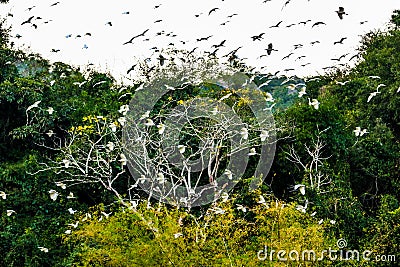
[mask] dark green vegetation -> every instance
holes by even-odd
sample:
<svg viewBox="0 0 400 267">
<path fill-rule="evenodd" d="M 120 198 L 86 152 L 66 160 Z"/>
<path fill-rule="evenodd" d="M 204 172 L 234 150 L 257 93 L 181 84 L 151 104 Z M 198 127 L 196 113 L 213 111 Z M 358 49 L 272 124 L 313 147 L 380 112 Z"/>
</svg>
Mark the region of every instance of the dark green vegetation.
<svg viewBox="0 0 400 267">
<path fill-rule="evenodd" d="M 360 63 L 352 69 L 340 71 L 306 82 L 307 94 L 301 98 L 288 96 L 286 85 L 280 85 L 281 80 L 275 80 L 266 88 L 277 100 L 276 123 L 282 128 L 272 169 L 260 192 L 246 193 L 246 180 L 242 181 L 228 201 L 219 205 L 226 213 L 217 215 L 211 212 L 199 218 L 206 211 L 198 209 L 189 214 L 183 210 L 165 207 L 147 209 L 144 204 L 132 210 L 116 205 L 112 206 L 113 215 L 99 222 L 104 206 L 114 201 L 113 196 L 97 184 L 82 184 L 68 188 L 54 201 L 50 199 L 48 191 L 55 188 L 54 181 L 61 178 L 49 171 L 31 175 L 42 163 L 49 159 L 59 160 L 57 153 L 33 143 L 47 141 L 45 133 L 51 128 L 62 138 L 66 130 L 81 124 L 83 116 L 101 115 L 117 119 L 119 106 L 129 103 L 129 96 L 118 99 L 122 94 L 110 75 L 96 72 L 86 73 L 62 63 L 51 64 L 39 56 L 10 49 L 7 30 L 0 24 L 0 190 L 7 194 L 6 199 L 0 198 L 0 266 L 202 266 L 235 265 L 258 266 L 257 253 L 265 245 L 276 250 L 311 249 L 318 251 L 335 246 L 337 238 L 347 239 L 349 249 L 370 250 L 377 254 L 394 255 L 400 261 L 400 204 L 400 91 L 400 11 L 393 13 L 391 28 L 384 32 L 373 32 L 365 36 L 360 47 Z M 56 113 L 41 112 L 37 123 L 27 126 L 27 108 L 40 99 L 42 107 L 53 107 Z M 360 266 L 398 266 L 388 262 L 328 262 L 317 265 Z M 320 149 L 321 164 L 316 171 L 309 152 Z M 80 223 L 77 229 L 66 226 L 84 217 L 86 212 L 93 214 L 92 218 Z M 291 189 L 294 184 L 304 184 L 306 188 L 305 196 Z M 308 105 L 307 97 L 318 99 L 321 103 L 318 110 Z M 367 103 L 367 99 L 379 84 L 384 84 L 377 95 Z M 369 132 L 358 138 L 353 131 L 357 126 Z M 316 187 L 318 177 L 331 183 Z M 307 213 L 301 213 L 299 205 L 304 205 L 308 199 Z M 295 154 L 306 167 L 293 161 Z M 75 215 L 68 213 L 68 207 L 79 211 Z M 71 190 L 77 198 L 72 199 L 66 197 Z M 134 93 L 134 86 L 123 91 Z M 7 216 L 7 210 L 15 210 L 14 214 Z M 47 247 L 49 252 L 41 251 L 38 247 Z M 267 203 L 259 203 L 261 194 Z M 66 229 L 72 229 L 72 235 L 65 234 Z M 342 86 L 336 82 L 350 81 Z M 238 209 L 239 205 L 246 207 L 246 211 Z"/>
</svg>

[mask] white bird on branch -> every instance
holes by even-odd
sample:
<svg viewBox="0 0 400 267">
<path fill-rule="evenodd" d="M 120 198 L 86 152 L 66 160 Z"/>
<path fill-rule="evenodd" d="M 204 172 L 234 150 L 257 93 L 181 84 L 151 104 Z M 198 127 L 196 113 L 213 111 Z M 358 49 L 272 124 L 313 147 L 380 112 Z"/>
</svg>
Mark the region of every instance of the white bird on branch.
<svg viewBox="0 0 400 267">
<path fill-rule="evenodd" d="M 244 140 L 248 139 L 248 132 L 247 128 L 241 128 L 240 133 L 240 134 L 242 137 L 242 139 L 246 139 Z"/>
<path fill-rule="evenodd" d="M 361 130 L 361 127 L 356 127 L 355 131 L 354 129 L 353 131 L 358 138 L 358 136 L 362 136 L 367 133 L 368 133 L 367 130 L 368 129 L 365 129 Z"/>
<path fill-rule="evenodd" d="M 163 134 L 165 130 L 165 125 L 162 123 L 161 123 L 157 125 L 158 131 L 159 134 Z"/>
<path fill-rule="evenodd" d="M 44 247 L 38 246 L 40 247 L 38 247 L 40 251 L 47 253 L 49 252 L 49 249 Z"/>
<path fill-rule="evenodd" d="M 17 213 L 13 210 L 7 210 L 6 212 L 7 216 L 11 216 L 12 214 Z"/>
<path fill-rule="evenodd" d="M 305 185 L 301 184 L 298 184 L 294 186 L 294 190 L 297 191 L 295 190 L 299 190 L 302 195 L 305 195 Z"/>
<path fill-rule="evenodd" d="M 312 100 L 311 102 L 309 97 L 308 99 L 308 102 L 310 106 L 312 106 L 317 110 L 318 110 L 320 102 L 316 99 L 312 99 Z"/>
<path fill-rule="evenodd" d="M 267 130 L 262 130 L 260 134 L 261 141 L 264 142 L 266 139 L 267 138 L 269 137 L 269 134 Z"/>
<path fill-rule="evenodd" d="M 4 201 L 6 199 L 7 195 L 4 191 L 0 191 L 0 196 Z"/>
<path fill-rule="evenodd" d="M 226 169 L 224 173 L 228 178 L 230 180 L 232 180 L 233 176 L 232 172 L 228 169 Z"/>
<path fill-rule="evenodd" d="M 56 186 L 63 188 L 61 189 L 66 189 L 66 184 L 65 184 L 61 182 L 55 182 Z"/>
<path fill-rule="evenodd" d="M 56 200 L 59 194 L 56 190 L 51 189 L 50 191 L 49 189 L 50 198 L 54 201 Z"/>
<path fill-rule="evenodd" d="M 183 145 L 178 145 L 177 147 L 180 153 L 183 154 L 184 154 L 186 147 Z"/>
</svg>

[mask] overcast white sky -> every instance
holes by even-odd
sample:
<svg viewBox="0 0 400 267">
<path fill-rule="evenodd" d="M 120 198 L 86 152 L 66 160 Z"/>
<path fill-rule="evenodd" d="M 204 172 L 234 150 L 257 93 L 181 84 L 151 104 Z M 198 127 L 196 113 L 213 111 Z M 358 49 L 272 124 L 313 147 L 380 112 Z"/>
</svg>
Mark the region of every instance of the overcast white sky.
<svg viewBox="0 0 400 267">
<path fill-rule="evenodd" d="M 152 54 L 151 47 L 165 48 L 172 42 L 176 47 L 190 50 L 198 46 L 200 50 L 212 51 L 211 46 L 227 39 L 224 46 L 216 54 L 223 55 L 236 48 L 243 45 L 236 55 L 245 59 L 249 65 L 260 67 L 265 66 L 265 72 L 274 72 L 280 70 L 282 74 L 284 69 L 295 68 L 285 74 L 302 76 L 323 73 L 322 68 L 336 64 L 331 58 L 336 58 L 348 52 L 350 54 L 340 61 L 345 64 L 354 53 L 362 34 L 374 29 L 380 28 L 384 29 L 389 21 L 393 10 L 400 9 L 400 0 L 292 0 L 282 9 L 286 0 L 273 0 L 263 3 L 264 0 L 249 0 L 245 1 L 235 0 L 160 0 L 156 1 L 100 0 L 60 0 L 58 5 L 50 6 L 58 0 L 30 0 L 26 1 L 10 0 L 10 4 L 0 5 L 0 14 L 3 18 L 10 12 L 14 17 L 8 16 L 8 24 L 12 26 L 12 35 L 22 35 L 19 39 L 13 38 L 17 46 L 30 47 L 31 51 L 38 52 L 44 57 L 53 61 L 61 61 L 75 65 L 93 63 L 101 69 L 110 71 L 118 79 L 134 64 L 136 59 L 148 57 Z M 265 49 L 270 42 L 278 51 L 266 57 L 258 58 L 266 53 Z M 146 29 L 150 29 L 144 37 L 136 38 L 133 44 L 121 45 Z M 342 5 L 348 14 L 341 21 L 335 12 Z M 39 26 L 35 30 L 29 23 L 21 26 L 22 22 L 32 16 L 36 17 L 31 21 Z M 251 36 L 265 32 L 263 41 L 252 41 Z M 208 41 L 196 42 L 197 38 L 209 36 L 213 35 Z M 326 25 L 311 27 L 316 21 L 324 21 Z M 348 38 L 341 44 L 332 45 L 335 41 L 339 41 L 343 36 Z M 279 28 L 268 28 L 282 20 Z M 294 50 L 294 44 L 303 44 L 302 48 Z M 208 12 L 215 7 L 220 8 L 208 16 Z M 297 23 L 311 19 L 305 26 Z M 287 59 L 281 60 L 291 52 L 295 53 Z M 52 53 L 50 49 L 60 49 L 59 53 Z M 313 45 L 309 43 L 317 40 L 321 43 Z M 165 36 L 171 32 L 177 37 Z M 90 32 L 92 36 L 84 36 L 85 32 Z M 163 36 L 155 34 L 164 30 Z M 239 14 L 230 18 L 226 18 L 234 13 Z M 72 38 L 66 38 L 67 34 L 72 34 Z M 306 62 L 311 64 L 301 68 Z M 163 21 L 154 24 L 159 18 Z M 105 24 L 111 21 L 112 27 Z M 288 28 L 291 23 L 298 24 Z M 122 14 L 128 10 L 130 14 Z M 46 20 L 52 20 L 45 25 Z M 227 21 L 226 25 L 219 25 Z M 88 49 L 83 48 L 86 43 Z M 82 37 L 76 38 L 79 33 Z"/>
</svg>

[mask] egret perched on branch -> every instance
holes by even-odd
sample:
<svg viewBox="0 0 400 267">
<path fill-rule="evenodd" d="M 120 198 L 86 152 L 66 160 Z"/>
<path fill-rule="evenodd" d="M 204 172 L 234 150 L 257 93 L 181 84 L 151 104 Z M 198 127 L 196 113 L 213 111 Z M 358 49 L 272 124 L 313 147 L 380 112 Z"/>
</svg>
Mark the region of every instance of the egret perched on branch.
<svg viewBox="0 0 400 267">
<path fill-rule="evenodd" d="M 260 137 L 262 142 L 266 140 L 267 137 L 269 137 L 269 135 L 268 131 L 264 130 L 262 130 L 260 134 Z"/>
<path fill-rule="evenodd" d="M 51 189 L 50 191 L 49 189 L 50 198 L 54 201 L 56 200 L 59 194 L 56 190 Z"/>
<path fill-rule="evenodd" d="M 244 140 L 248 139 L 248 132 L 247 128 L 241 128 L 240 133 L 240 134 L 242 137 L 242 139 L 246 139 Z"/>
<path fill-rule="evenodd" d="M 228 169 L 226 169 L 224 173 L 226 176 L 227 174 L 227 176 L 229 180 L 232 180 L 233 176 L 232 172 Z"/>
<path fill-rule="evenodd" d="M 7 215 L 7 216 L 11 216 L 12 214 L 17 213 L 13 210 L 8 210 L 6 211 Z"/>
<path fill-rule="evenodd" d="M 70 165 L 71 161 L 67 159 L 63 159 L 62 162 L 63 163 L 65 168 L 68 168 Z"/>
<path fill-rule="evenodd" d="M 298 184 L 294 186 L 294 190 L 299 190 L 302 195 L 305 195 L 305 185 L 301 184 Z"/>
<path fill-rule="evenodd" d="M 122 153 L 120 155 L 120 160 L 118 161 L 120 161 L 122 166 L 125 166 L 127 164 L 127 160 L 126 156 Z"/>
<path fill-rule="evenodd" d="M 65 184 L 61 182 L 55 182 L 56 186 L 63 188 L 61 189 L 66 189 L 66 184 Z"/>
<path fill-rule="evenodd" d="M 320 102 L 316 99 L 312 99 L 312 100 L 311 102 L 309 97 L 308 99 L 308 102 L 310 106 L 312 106 L 317 110 L 318 110 Z"/>
<path fill-rule="evenodd" d="M 352 131 L 354 132 L 356 136 L 362 136 L 366 133 L 368 133 L 367 130 L 368 129 L 365 129 L 361 130 L 361 127 L 356 127 L 356 129 Z"/>
<path fill-rule="evenodd" d="M 44 247 L 38 246 L 40 247 L 38 247 L 40 251 L 47 253 L 49 252 L 49 249 Z"/>
<path fill-rule="evenodd" d="M 4 191 L 0 191 L 0 196 L 4 201 L 6 199 L 7 195 Z"/>
<path fill-rule="evenodd" d="M 143 123 L 147 126 L 154 126 L 155 125 L 153 121 L 151 119 L 147 119 L 145 123 Z"/>
<path fill-rule="evenodd" d="M 161 124 L 157 125 L 158 131 L 159 134 L 163 134 L 165 130 L 165 125 L 163 123 L 159 123 Z"/>
<path fill-rule="evenodd" d="M 178 145 L 177 147 L 180 153 L 183 154 L 185 152 L 185 148 L 187 148 L 183 145 Z"/>
</svg>

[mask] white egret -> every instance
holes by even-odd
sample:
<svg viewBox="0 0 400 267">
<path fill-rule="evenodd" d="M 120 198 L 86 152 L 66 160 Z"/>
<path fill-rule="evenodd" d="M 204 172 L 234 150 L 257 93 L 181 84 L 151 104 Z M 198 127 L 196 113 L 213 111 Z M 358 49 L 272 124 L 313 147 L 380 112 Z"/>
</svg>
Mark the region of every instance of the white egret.
<svg viewBox="0 0 400 267">
<path fill-rule="evenodd" d="M 54 111 L 55 110 L 51 107 L 49 107 L 45 110 L 51 115 L 52 115 Z"/>
<path fill-rule="evenodd" d="M 113 212 L 107 213 L 102 211 L 101 213 L 106 217 L 104 218 L 109 218 L 109 217 L 112 213 Z"/>
<path fill-rule="evenodd" d="M 157 176 L 157 178 L 156 178 L 159 183 L 162 184 L 166 182 L 166 180 L 163 173 L 158 173 Z"/>
<path fill-rule="evenodd" d="M 308 99 L 308 102 L 310 106 L 312 106 L 317 110 L 318 110 L 320 102 L 316 99 L 312 99 L 312 100 L 311 102 L 309 97 Z"/>
<path fill-rule="evenodd" d="M 26 110 L 26 112 L 27 112 L 32 109 L 35 108 L 39 107 L 37 106 L 41 103 L 40 99 L 39 101 L 37 101 L 33 104 L 29 106 Z"/>
<path fill-rule="evenodd" d="M 211 112 L 213 116 L 214 115 L 215 116 L 218 112 L 218 108 L 216 107 L 214 107 Z"/>
<path fill-rule="evenodd" d="M 330 223 L 334 225 L 336 222 L 335 220 L 330 220 Z"/>
<path fill-rule="evenodd" d="M 59 194 L 56 190 L 51 189 L 50 191 L 49 189 L 50 198 L 54 201 L 56 200 Z"/>
<path fill-rule="evenodd" d="M 17 213 L 13 210 L 7 210 L 6 212 L 7 216 L 11 216 L 12 214 Z"/>
<path fill-rule="evenodd" d="M 76 198 L 72 192 L 71 191 L 67 197 L 67 199 L 72 199 Z"/>
<path fill-rule="evenodd" d="M 241 128 L 240 133 L 240 134 L 242 137 L 242 139 L 246 139 L 244 140 L 248 139 L 248 132 L 247 128 Z"/>
<path fill-rule="evenodd" d="M 181 233 L 175 233 L 174 236 L 174 238 L 179 238 L 180 237 L 184 235 Z"/>
<path fill-rule="evenodd" d="M 224 172 L 224 174 L 229 178 L 227 179 L 232 180 L 233 176 L 232 172 L 228 169 L 227 168 Z"/>
<path fill-rule="evenodd" d="M 116 132 L 116 128 L 117 128 L 115 123 L 110 123 L 109 126 L 111 128 L 112 132 Z"/>
<path fill-rule="evenodd" d="M 69 167 L 71 163 L 71 161 L 67 159 L 63 159 L 62 162 L 63 163 L 65 168 L 69 168 Z"/>
<path fill-rule="evenodd" d="M 265 101 L 270 102 L 274 102 L 275 100 L 272 95 L 271 93 L 267 92 L 266 91 L 266 96 Z"/>
<path fill-rule="evenodd" d="M 79 223 L 79 221 L 76 221 L 75 224 L 70 223 L 69 225 L 68 223 L 68 226 L 72 226 L 73 228 L 77 228 Z"/>
<path fill-rule="evenodd" d="M 66 184 L 65 184 L 61 182 L 55 182 L 56 186 L 63 188 L 61 189 L 66 189 Z"/>
<path fill-rule="evenodd" d="M 302 195 L 305 195 L 305 185 L 301 184 L 298 184 L 294 186 L 294 190 L 299 190 Z"/>
<path fill-rule="evenodd" d="M 237 206 L 237 210 L 240 210 L 245 213 L 246 211 L 247 213 L 247 208 L 244 206 L 240 204 L 236 204 Z"/>
<path fill-rule="evenodd" d="M 122 125 L 120 126 L 124 126 L 125 122 L 126 122 L 126 118 L 124 117 L 120 117 L 116 120 Z"/>
<path fill-rule="evenodd" d="M 262 130 L 260 134 L 260 137 L 262 142 L 266 140 L 267 137 L 269 137 L 269 135 L 268 131 L 264 130 Z"/>
<path fill-rule="evenodd" d="M 221 198 L 223 202 L 226 202 L 228 200 L 229 196 L 230 195 L 226 192 L 224 192 L 221 194 Z"/>
<path fill-rule="evenodd" d="M 303 86 L 298 93 L 298 97 L 300 98 L 304 95 L 308 93 L 306 93 L 306 88 L 307 87 Z"/>
<path fill-rule="evenodd" d="M 112 142 L 108 142 L 106 146 L 108 150 L 109 151 L 113 151 L 115 147 L 114 143 Z"/>
<path fill-rule="evenodd" d="M 318 223 L 320 226 L 322 224 L 324 219 L 320 219 Z"/>
<path fill-rule="evenodd" d="M 77 211 L 72 209 L 73 208 L 68 208 L 68 212 L 71 214 L 73 214 Z"/>
<path fill-rule="evenodd" d="M 259 204 L 261 204 L 266 205 L 266 201 L 264 197 L 261 195 L 260 194 L 259 199 L 257 202 Z"/>
<path fill-rule="evenodd" d="M 69 229 L 64 232 L 66 234 L 71 234 L 73 232 Z"/>
<path fill-rule="evenodd" d="M 143 123 L 147 126 L 154 126 L 155 125 L 153 121 L 151 119 L 147 119 L 145 123 Z"/>
<path fill-rule="evenodd" d="M 163 134 L 165 130 L 165 125 L 162 123 L 161 123 L 157 125 L 158 131 L 159 134 Z"/>
<path fill-rule="evenodd" d="M 126 115 L 126 114 L 129 110 L 129 105 L 122 105 L 118 111 L 120 113 L 124 116 Z"/>
<path fill-rule="evenodd" d="M 356 136 L 362 136 L 366 133 L 368 133 L 367 130 L 368 129 L 365 129 L 361 130 L 361 127 L 356 127 L 356 129 L 352 131 L 354 132 Z"/>
<path fill-rule="evenodd" d="M 256 154 L 256 149 L 255 148 L 251 148 L 248 154 L 250 156 L 256 155 L 257 153 Z"/>
<path fill-rule="evenodd" d="M 4 191 L 0 191 L 0 196 L 4 201 L 6 199 L 7 195 Z"/>
<path fill-rule="evenodd" d="M 55 133 L 51 130 L 50 130 L 45 134 L 48 135 L 50 137 L 52 137 Z"/>
<path fill-rule="evenodd" d="M 48 253 L 49 249 L 44 247 L 38 246 L 40 247 L 38 247 L 40 251 L 47 253 Z"/>
<path fill-rule="evenodd" d="M 211 209 L 209 210 L 214 211 L 215 214 L 224 214 L 225 212 L 226 211 L 218 207 L 213 208 L 215 209 Z"/>
<path fill-rule="evenodd" d="M 127 164 L 127 160 L 126 156 L 122 153 L 120 155 L 120 160 L 118 161 L 120 161 L 122 166 L 125 166 Z"/>
<path fill-rule="evenodd" d="M 178 145 L 177 147 L 180 153 L 183 154 L 184 154 L 186 147 L 183 145 Z"/>
</svg>

